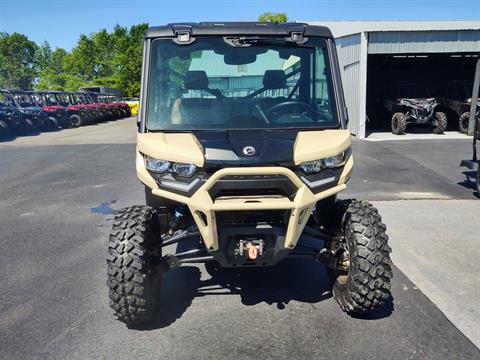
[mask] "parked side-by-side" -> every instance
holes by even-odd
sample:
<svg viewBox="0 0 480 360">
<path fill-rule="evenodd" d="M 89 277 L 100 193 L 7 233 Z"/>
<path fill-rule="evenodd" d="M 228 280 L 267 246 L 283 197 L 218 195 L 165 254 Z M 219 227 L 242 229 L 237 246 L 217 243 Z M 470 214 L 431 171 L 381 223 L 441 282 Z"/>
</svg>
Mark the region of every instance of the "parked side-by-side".
<svg viewBox="0 0 480 360">
<path fill-rule="evenodd" d="M 62 128 L 75 127 L 110 120 L 114 120 L 131 116 L 130 106 L 113 95 L 88 92 L 41 91 L 5 90 L 0 90 L 0 138 L 18 135 L 23 135 L 43 131 L 54 131 Z"/>
</svg>

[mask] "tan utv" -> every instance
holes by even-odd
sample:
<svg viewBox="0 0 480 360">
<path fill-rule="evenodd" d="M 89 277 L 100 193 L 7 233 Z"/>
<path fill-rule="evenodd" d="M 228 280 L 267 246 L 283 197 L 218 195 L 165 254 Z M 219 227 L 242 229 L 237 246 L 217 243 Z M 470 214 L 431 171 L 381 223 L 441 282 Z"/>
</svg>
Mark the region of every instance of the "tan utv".
<svg viewBox="0 0 480 360">
<path fill-rule="evenodd" d="M 136 166 L 138 177 L 145 187 L 146 204 L 122 209 L 115 219 L 109 241 L 108 280 L 110 303 L 118 319 L 128 324 L 147 322 L 154 316 L 160 294 L 159 284 L 163 273 L 187 263 L 217 262 L 222 267 L 267 267 L 289 258 L 304 258 L 323 262 L 327 267 L 335 298 L 343 310 L 352 313 L 367 313 L 384 304 L 390 297 L 391 262 L 386 229 L 377 210 L 366 201 L 338 200 L 336 195 L 345 189 L 353 168 L 350 133 L 347 129 L 347 116 L 334 40 L 328 28 L 297 23 L 185 23 L 149 28 L 145 36 Z M 164 247 L 200 238 L 200 248 L 167 254 Z M 301 234 L 318 239 L 316 248 L 301 244 Z"/>
</svg>

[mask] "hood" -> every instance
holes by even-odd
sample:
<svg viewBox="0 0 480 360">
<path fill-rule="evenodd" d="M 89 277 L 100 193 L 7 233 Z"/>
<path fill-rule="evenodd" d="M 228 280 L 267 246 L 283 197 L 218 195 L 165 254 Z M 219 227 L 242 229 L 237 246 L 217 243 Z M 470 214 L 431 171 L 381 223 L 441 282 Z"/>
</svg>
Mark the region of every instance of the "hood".
<svg viewBox="0 0 480 360">
<path fill-rule="evenodd" d="M 42 108 L 47 112 L 52 112 L 61 110 L 65 110 L 65 107 L 60 105 L 46 105 Z"/>
<path fill-rule="evenodd" d="M 193 134 L 202 146 L 205 160 L 204 166 L 207 168 L 225 165 L 292 165 L 293 161 L 294 146 L 298 131 L 295 129 L 290 130 L 238 130 L 216 131 L 197 131 Z"/>
<path fill-rule="evenodd" d="M 466 101 L 464 101 L 468 104 L 471 104 L 472 100 L 471 96 L 470 98 L 466 99 Z M 477 107 L 479 107 L 480 105 L 480 98 L 477 98 Z"/>
<path fill-rule="evenodd" d="M 0 105 L 0 114 L 9 114 L 16 110 L 16 107 L 9 105 Z"/>
<path fill-rule="evenodd" d="M 25 113 L 28 114 L 39 114 L 43 112 L 43 108 L 42 107 L 34 106 L 31 106 L 27 107 L 21 107 L 20 110 Z"/>
<path fill-rule="evenodd" d="M 401 98 L 397 100 L 401 103 L 409 103 L 415 105 L 430 105 L 435 103 L 436 102 L 435 98 Z"/>
<path fill-rule="evenodd" d="M 345 150 L 351 145 L 350 134 L 348 130 L 333 129 L 329 130 L 320 130 L 314 129 L 306 131 L 273 129 L 271 130 L 238 130 L 216 131 L 200 131 L 183 133 L 167 132 L 139 133 L 137 137 L 137 148 L 138 152 L 155 158 L 175 162 L 190 163 L 206 169 L 211 168 L 217 168 L 223 165 L 240 166 L 250 165 L 283 166 L 297 165 L 305 161 L 315 160 L 336 155 Z"/>
</svg>

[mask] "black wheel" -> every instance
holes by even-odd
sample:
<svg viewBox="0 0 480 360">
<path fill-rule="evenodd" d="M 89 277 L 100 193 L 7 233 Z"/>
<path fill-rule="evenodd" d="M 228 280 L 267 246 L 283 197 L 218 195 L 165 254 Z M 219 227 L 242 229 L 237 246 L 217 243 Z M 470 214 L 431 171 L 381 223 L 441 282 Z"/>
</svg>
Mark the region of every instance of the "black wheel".
<svg viewBox="0 0 480 360">
<path fill-rule="evenodd" d="M 469 118 L 469 112 L 465 112 L 460 116 L 459 121 L 459 132 L 465 134 L 469 133 L 468 132 Z"/>
<path fill-rule="evenodd" d="M 434 114 L 435 118 L 433 132 L 435 134 L 443 134 L 445 131 L 447 127 L 447 117 L 445 113 L 441 112 L 437 112 Z"/>
<path fill-rule="evenodd" d="M 33 121 L 30 119 L 27 118 L 23 120 L 18 130 L 22 134 L 33 134 L 38 132 L 38 130 L 35 125 Z"/>
<path fill-rule="evenodd" d="M 44 130 L 47 131 L 55 131 L 60 129 L 60 127 L 56 118 L 52 116 L 51 116 L 47 118 L 44 125 Z"/>
<path fill-rule="evenodd" d="M 396 112 L 392 117 L 391 125 L 392 133 L 396 135 L 401 135 L 405 134 L 407 123 L 405 114 L 400 112 Z"/>
<path fill-rule="evenodd" d="M 161 236 L 157 216 L 152 208 L 144 206 L 134 206 L 121 210 L 115 217 L 109 240 L 109 252 L 107 260 L 108 268 L 108 279 L 107 283 L 109 288 L 110 306 L 114 311 L 115 316 L 121 321 L 130 325 L 148 322 L 154 314 L 156 306 L 156 296 L 161 280 L 161 275 L 155 269 L 156 259 L 161 258 Z"/>
<path fill-rule="evenodd" d="M 8 137 L 9 133 L 9 129 L 6 123 L 2 121 L 0 121 L 0 139 Z"/>
<path fill-rule="evenodd" d="M 84 122 L 81 116 L 77 114 L 72 114 L 74 115 L 70 115 L 69 119 L 69 123 L 71 127 L 80 127 Z"/>
<path fill-rule="evenodd" d="M 334 270 L 329 269 L 329 275 L 333 285 L 333 296 L 345 312 L 362 314 L 370 312 L 385 304 L 390 297 L 390 281 L 392 277 L 391 262 L 389 254 L 391 250 L 388 244 L 388 237 L 385 232 L 386 228 L 376 208 L 366 201 L 347 200 L 339 202 L 339 207 L 341 219 L 340 230 L 343 236 L 341 240 L 328 244 L 331 249 L 344 249 L 339 252 L 338 268 Z"/>
</svg>

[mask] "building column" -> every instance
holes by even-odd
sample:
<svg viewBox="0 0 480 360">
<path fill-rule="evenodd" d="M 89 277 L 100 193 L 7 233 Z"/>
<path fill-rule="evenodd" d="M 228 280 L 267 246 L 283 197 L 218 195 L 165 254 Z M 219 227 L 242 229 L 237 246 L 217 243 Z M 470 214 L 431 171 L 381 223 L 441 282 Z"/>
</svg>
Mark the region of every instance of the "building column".
<svg viewBox="0 0 480 360">
<path fill-rule="evenodd" d="M 357 136 L 360 138 L 365 138 L 366 132 L 366 110 L 367 88 L 367 70 L 368 48 L 368 32 L 362 32 L 360 35 L 360 60 L 359 67 L 360 65 L 359 74 L 359 106 L 357 110 L 358 112 L 359 126 L 357 130 Z"/>
</svg>

